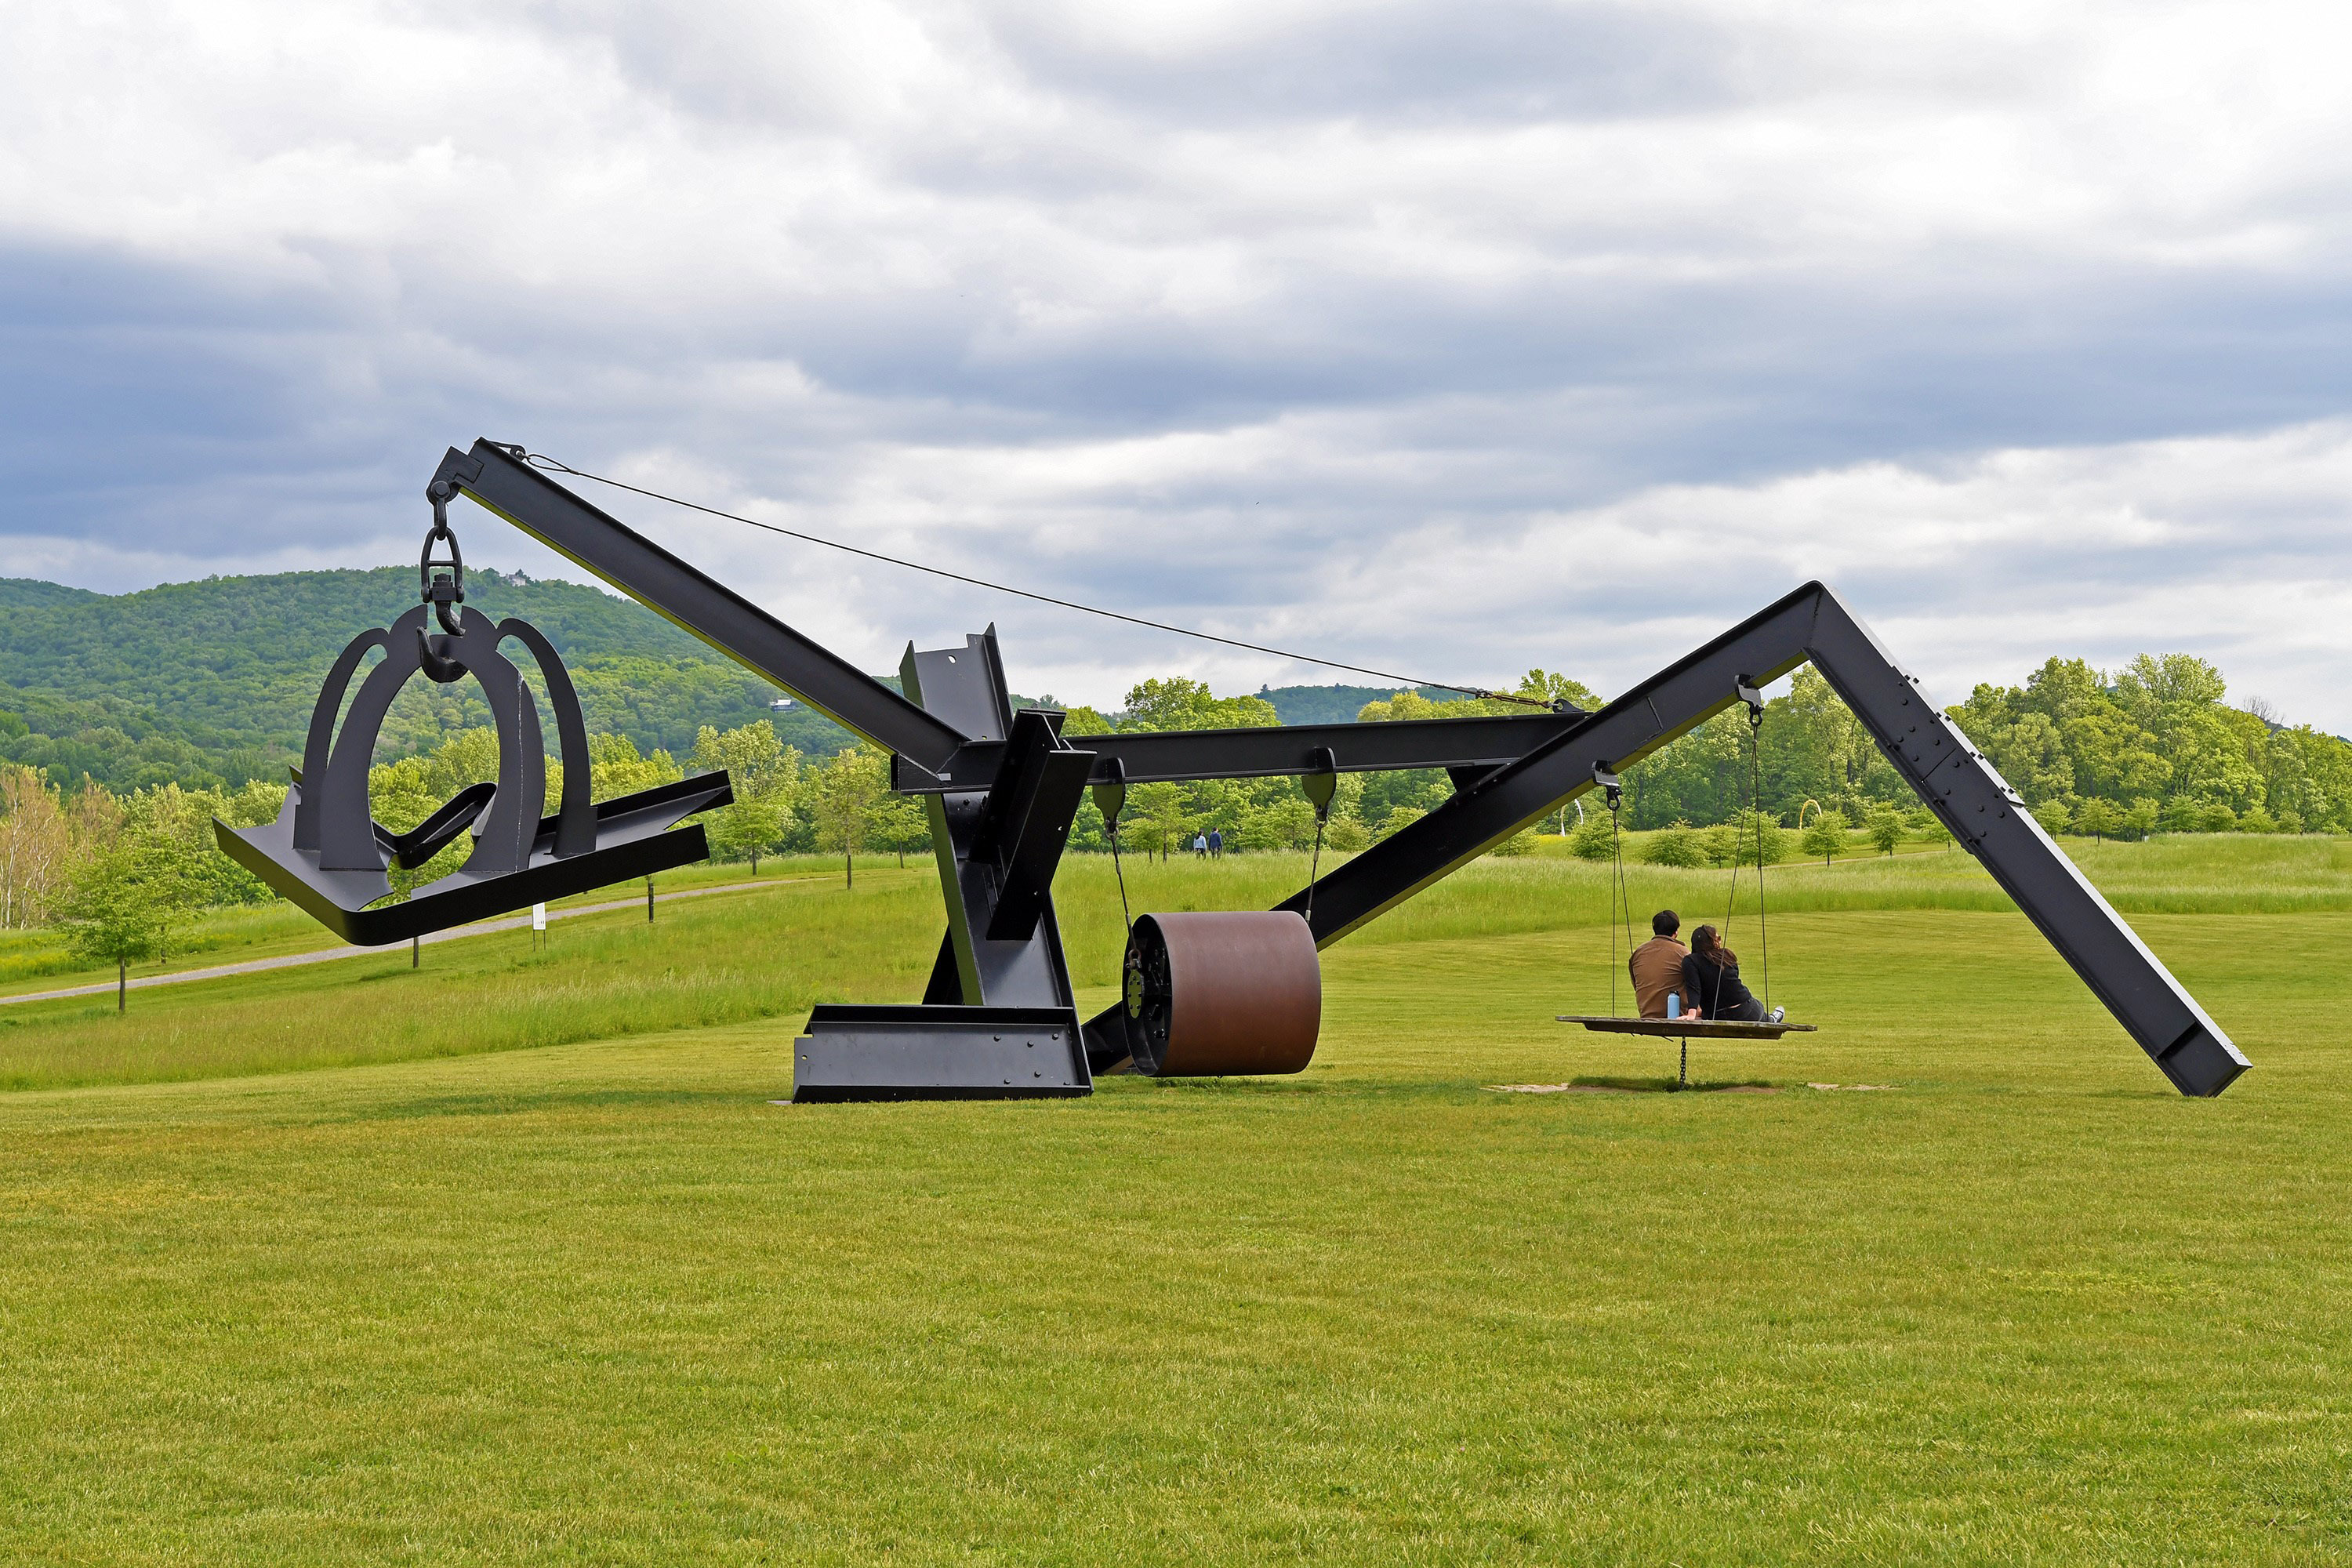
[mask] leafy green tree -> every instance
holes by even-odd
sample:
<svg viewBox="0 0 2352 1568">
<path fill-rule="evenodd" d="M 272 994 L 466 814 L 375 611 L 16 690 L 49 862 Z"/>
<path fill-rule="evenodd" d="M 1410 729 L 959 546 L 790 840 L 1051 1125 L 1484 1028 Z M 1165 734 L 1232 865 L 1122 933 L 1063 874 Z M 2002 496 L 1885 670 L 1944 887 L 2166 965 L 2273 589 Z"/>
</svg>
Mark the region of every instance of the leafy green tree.
<svg viewBox="0 0 2352 1568">
<path fill-rule="evenodd" d="M 1129 788 L 1121 819 L 1121 835 L 1124 845 L 1147 856 L 1157 854 L 1164 862 L 1179 837 L 1188 833 L 1191 818 L 1182 792 L 1172 783 L 1159 781 Z"/>
<path fill-rule="evenodd" d="M 593 734 L 589 737 L 593 798 L 601 802 L 682 779 L 685 775 L 666 749 L 658 749 L 644 756 L 631 739 L 624 734 Z M 494 752 L 488 777 L 496 778 L 496 764 Z"/>
<path fill-rule="evenodd" d="M 155 878 L 156 867 L 152 847 L 128 834 L 82 864 L 57 907 L 68 951 L 89 963 L 113 963 L 118 970 L 118 1012 L 127 1011 L 127 966 L 155 953 L 164 916 Z"/>
<path fill-rule="evenodd" d="M 2144 840 L 2156 831 L 2159 818 L 2158 806 L 2153 799 L 2142 797 L 2136 799 L 2122 819 L 2122 827 L 2130 833 L 2134 840 Z"/>
<path fill-rule="evenodd" d="M 1616 851 L 1616 837 L 1610 815 L 1603 809 L 1588 812 L 1571 829 L 1567 840 L 1570 852 L 1578 858 L 1591 861 L 1610 860 Z"/>
<path fill-rule="evenodd" d="M 1989 760 L 2031 805 L 2071 794 L 2074 788 L 2073 767 L 2058 726 L 2043 713 L 2028 711 L 1997 738 L 1989 752 Z"/>
<path fill-rule="evenodd" d="M 2162 790 L 2171 778 L 2171 766 L 2159 752 L 2158 739 L 2116 705 L 2109 703 L 2067 721 L 2062 729 L 2076 786 L 2090 796 L 2119 800 Z"/>
<path fill-rule="evenodd" d="M 2050 800 L 2029 809 L 2036 821 L 2053 837 L 2071 831 L 2074 825 L 2074 814 L 2063 798 Z"/>
<path fill-rule="evenodd" d="M 785 794 L 796 784 L 802 760 L 800 752 L 782 744 L 770 720 L 763 719 L 725 731 L 708 724 L 698 727 L 689 761 L 699 773 L 726 772 L 737 799 L 765 798 Z"/>
<path fill-rule="evenodd" d="M 1643 859 L 1653 865 L 1675 868 L 1694 868 L 1703 863 L 1704 849 L 1699 836 L 1688 822 L 1679 820 L 1650 836 L 1643 847 Z"/>
<path fill-rule="evenodd" d="M 1906 836 L 1906 827 L 1900 814 L 1890 808 L 1881 808 L 1871 815 L 1866 823 L 1867 837 L 1872 845 L 1883 854 L 1892 856 Z"/>
<path fill-rule="evenodd" d="M 2153 655 L 2138 655 L 2116 676 L 2114 683 L 2117 701 L 2150 728 L 2147 718 L 2169 705 L 2198 707 L 2221 703 L 2227 692 L 2221 672 L 2208 661 L 2187 654 Z"/>
<path fill-rule="evenodd" d="M 1333 850 L 1344 853 L 1354 853 L 1368 847 L 1370 841 L 1370 834 L 1360 818 L 1352 815 L 1343 816 L 1335 815 L 1329 823 L 1327 842 Z"/>
<path fill-rule="evenodd" d="M 791 807 L 781 793 L 740 798 L 702 818 L 713 859 L 729 862 L 748 860 L 752 876 L 758 876 L 760 856 L 772 852 L 784 829 Z"/>
<path fill-rule="evenodd" d="M 1426 816 L 1426 812 L 1417 807 L 1398 807 L 1388 812 L 1372 830 L 1374 842 L 1381 842 Z"/>
<path fill-rule="evenodd" d="M 897 853 L 901 869 L 905 867 L 907 854 L 931 848 L 929 816 L 921 802 L 912 796 L 892 794 L 885 795 L 874 807 L 874 841 L 878 847 Z"/>
<path fill-rule="evenodd" d="M 811 802 L 822 847 L 841 849 L 845 857 L 845 888 L 854 889 L 854 858 L 865 847 L 874 827 L 876 807 L 888 793 L 887 755 L 870 745 L 861 744 L 840 752 L 815 772 Z"/>
<path fill-rule="evenodd" d="M 2077 832 L 2092 835 L 2097 842 L 2114 833 L 2121 824 L 2121 815 L 2110 802 L 2095 795 L 2085 800 L 2075 816 L 2074 826 Z"/>
<path fill-rule="evenodd" d="M 2224 833 L 2238 830 L 2238 815 L 2224 802 L 2212 802 L 2203 805 L 2198 813 L 2197 823 L 2199 830 L 2207 833 Z"/>
<path fill-rule="evenodd" d="M 1769 866 L 1779 863 L 1788 857 L 1788 837 L 1777 814 L 1769 810 L 1742 810 L 1733 822 L 1738 857 L 1740 864 Z"/>
<path fill-rule="evenodd" d="M 1835 807 L 1826 807 L 1819 810 L 1805 827 L 1800 837 L 1801 847 L 1809 855 L 1819 855 L 1826 867 L 1834 854 L 1847 846 L 1847 825 L 1844 817 Z"/>
<path fill-rule="evenodd" d="M 1533 829 L 1528 829 L 1514 835 L 1496 846 L 1486 853 L 1492 856 L 1502 858 L 1521 858 L 1535 855 L 1537 848 L 1537 835 Z"/>
<path fill-rule="evenodd" d="M 1125 715 L 1118 726 L 1121 730 L 1146 731 L 1266 727 L 1281 722 L 1272 704 L 1258 696 L 1216 699 L 1204 683 L 1181 677 L 1149 679 L 1131 689 L 1127 695 Z"/>
</svg>

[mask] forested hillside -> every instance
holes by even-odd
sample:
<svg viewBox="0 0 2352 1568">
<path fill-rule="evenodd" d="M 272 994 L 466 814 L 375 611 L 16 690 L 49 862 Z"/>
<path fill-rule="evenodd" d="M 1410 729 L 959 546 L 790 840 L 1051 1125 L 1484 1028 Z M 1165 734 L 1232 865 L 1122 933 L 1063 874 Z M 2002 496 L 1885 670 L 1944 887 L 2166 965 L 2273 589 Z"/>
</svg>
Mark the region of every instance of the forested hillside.
<svg viewBox="0 0 2352 1568">
<path fill-rule="evenodd" d="M 42 767 L 62 784 L 88 775 L 118 791 L 167 782 L 237 787 L 251 778 L 279 779 L 295 760 L 319 686 L 336 655 L 355 633 L 385 623 L 416 600 L 414 569 L 392 567 L 208 579 L 112 597 L 28 580 L 0 580 L 0 757 Z M 579 689 L 590 730 L 626 735 L 642 749 L 690 750 L 700 724 L 730 728 L 769 717 L 786 743 L 820 755 L 849 743 L 846 733 L 804 708 L 771 711 L 774 689 L 642 606 L 586 586 L 478 569 L 467 573 L 468 603 L 495 618 L 518 615 L 541 628 L 561 651 Z M 384 757 L 427 752 L 447 735 L 489 721 L 472 683 L 440 689 L 417 680 L 404 694 L 383 727 Z"/>
</svg>

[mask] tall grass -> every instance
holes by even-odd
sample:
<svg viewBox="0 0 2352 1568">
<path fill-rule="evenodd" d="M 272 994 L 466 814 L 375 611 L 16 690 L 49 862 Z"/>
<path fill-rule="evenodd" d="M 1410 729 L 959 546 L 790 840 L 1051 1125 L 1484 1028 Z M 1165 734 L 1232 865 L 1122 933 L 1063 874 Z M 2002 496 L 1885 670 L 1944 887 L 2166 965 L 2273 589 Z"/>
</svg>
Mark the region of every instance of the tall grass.
<svg viewBox="0 0 2352 1568">
<path fill-rule="evenodd" d="M 928 973 L 940 928 L 935 877 L 878 869 L 850 894 L 833 887 L 791 883 L 670 905 L 652 925 L 627 912 L 583 917 L 554 926 L 541 943 L 521 930 L 430 947 L 415 970 L 406 951 L 134 993 L 128 1015 L 117 1015 L 111 996 L 17 1005 L 0 1010 L 0 1089 L 26 1089 L 111 1082 L 174 1080 L 479 1053 L 772 1017 L 797 1026 L 810 1004 L 822 999 L 914 1000 Z"/>
</svg>

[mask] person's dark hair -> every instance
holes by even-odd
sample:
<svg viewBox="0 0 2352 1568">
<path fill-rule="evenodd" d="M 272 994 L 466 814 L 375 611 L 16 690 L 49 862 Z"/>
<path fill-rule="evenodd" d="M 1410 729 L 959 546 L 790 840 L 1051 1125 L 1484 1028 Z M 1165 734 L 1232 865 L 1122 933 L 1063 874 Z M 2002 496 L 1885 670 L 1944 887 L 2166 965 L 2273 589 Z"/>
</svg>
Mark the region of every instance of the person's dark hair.
<svg viewBox="0 0 2352 1568">
<path fill-rule="evenodd" d="M 1659 936 L 1670 936 L 1675 933 L 1679 927 L 1679 916 L 1672 910 L 1663 910 L 1653 915 L 1653 933 Z"/>
<path fill-rule="evenodd" d="M 1736 967 L 1738 961 L 1736 953 L 1723 944 L 1714 926 L 1703 924 L 1695 929 L 1691 940 L 1691 949 L 1694 955 L 1706 958 L 1719 967 Z"/>
</svg>

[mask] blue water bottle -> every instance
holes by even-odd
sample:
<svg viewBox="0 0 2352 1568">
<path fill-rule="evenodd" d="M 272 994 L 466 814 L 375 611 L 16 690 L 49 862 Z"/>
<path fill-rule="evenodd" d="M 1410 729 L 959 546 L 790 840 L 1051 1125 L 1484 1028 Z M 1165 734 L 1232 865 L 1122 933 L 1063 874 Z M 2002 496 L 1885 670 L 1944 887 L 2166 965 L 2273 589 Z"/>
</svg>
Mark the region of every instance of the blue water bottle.
<svg viewBox="0 0 2352 1568">
<path fill-rule="evenodd" d="M 1682 1014 L 1681 998 L 1679 993 L 1670 993 L 1667 1001 L 1667 1016 L 1671 1019 L 1679 1019 Z"/>
</svg>

